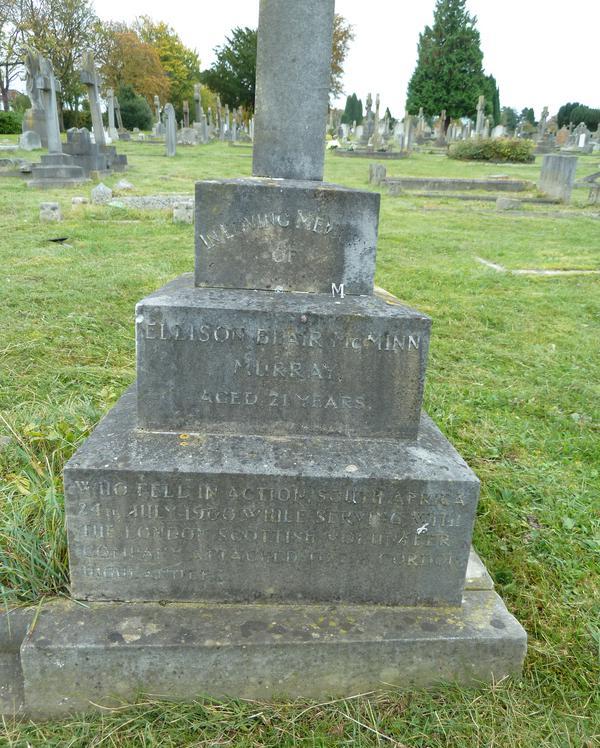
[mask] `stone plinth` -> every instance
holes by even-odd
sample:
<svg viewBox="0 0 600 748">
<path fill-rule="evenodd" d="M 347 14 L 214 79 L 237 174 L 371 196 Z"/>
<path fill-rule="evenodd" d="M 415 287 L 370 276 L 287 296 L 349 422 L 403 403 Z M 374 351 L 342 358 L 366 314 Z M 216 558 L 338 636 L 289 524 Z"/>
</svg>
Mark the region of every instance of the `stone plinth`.
<svg viewBox="0 0 600 748">
<path fill-rule="evenodd" d="M 482 576 L 467 578 L 462 608 L 397 608 L 381 606 L 315 605 L 238 605 L 174 603 L 88 603 L 84 606 L 62 599 L 43 606 L 0 613 L 0 660 L 4 667 L 0 684 L 0 713 L 23 715 L 36 719 L 56 718 L 77 712 L 117 707 L 143 693 L 159 694 L 178 701 L 207 695 L 253 699 L 294 698 L 323 700 L 392 687 L 424 687 L 449 681 L 472 687 L 520 673 L 526 649 L 526 634 Z"/>
<path fill-rule="evenodd" d="M 331 293 L 332 284 L 343 285 L 346 294 L 371 294 L 373 289 L 380 195 L 318 182 L 264 179 L 246 179 L 204 181 L 196 183 L 196 286 Z"/>
<path fill-rule="evenodd" d="M 31 171 L 32 179 L 27 182 L 28 187 L 34 187 L 45 188 L 77 185 L 89 181 L 84 171 L 80 166 L 76 164 L 72 157 L 66 154 L 58 153 L 53 153 L 41 156 L 41 163 L 33 165 Z"/>
<path fill-rule="evenodd" d="M 65 468 L 65 498 L 68 523 L 72 595 L 89 600 L 199 600 L 225 602 L 280 601 L 295 602 L 318 601 L 418 605 L 460 605 L 479 485 L 473 473 L 430 420 L 424 415 L 417 440 L 403 443 L 393 440 L 192 435 L 184 433 L 146 433 L 136 429 L 134 390 L 125 395 Z"/>
<path fill-rule="evenodd" d="M 426 316 L 400 304 L 394 297 L 350 296 L 335 301 L 330 294 L 287 294 L 194 288 L 190 275 L 185 275 L 138 303 L 136 313 L 139 427 L 144 429 L 166 431 L 198 431 L 212 433 L 285 435 L 331 435 L 378 438 L 415 438 L 418 429 L 428 348 L 430 321 Z"/>
<path fill-rule="evenodd" d="M 534 187 L 533 183 L 524 180 L 510 179 L 494 179 L 476 178 L 472 179 L 458 178 L 428 177 L 387 177 L 382 183 L 390 187 L 395 186 L 407 190 L 448 191 L 459 190 L 471 190 L 501 192 L 518 192 L 525 191 Z"/>
</svg>

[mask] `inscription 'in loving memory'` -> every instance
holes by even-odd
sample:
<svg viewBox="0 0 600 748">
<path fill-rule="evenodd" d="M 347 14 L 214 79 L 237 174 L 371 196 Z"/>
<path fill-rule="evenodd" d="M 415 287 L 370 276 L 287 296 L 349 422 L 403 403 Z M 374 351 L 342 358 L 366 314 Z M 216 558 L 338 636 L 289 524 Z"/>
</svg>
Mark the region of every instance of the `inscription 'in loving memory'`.
<svg viewBox="0 0 600 748">
<path fill-rule="evenodd" d="M 328 218 L 320 216 L 298 209 L 295 215 L 273 212 L 248 216 L 243 217 L 239 224 L 228 226 L 221 224 L 215 229 L 204 234 L 199 234 L 200 241 L 209 249 L 224 245 L 237 236 L 260 230 L 266 230 L 272 228 L 295 229 L 321 235 L 327 235 L 332 231 L 333 226 Z"/>
</svg>

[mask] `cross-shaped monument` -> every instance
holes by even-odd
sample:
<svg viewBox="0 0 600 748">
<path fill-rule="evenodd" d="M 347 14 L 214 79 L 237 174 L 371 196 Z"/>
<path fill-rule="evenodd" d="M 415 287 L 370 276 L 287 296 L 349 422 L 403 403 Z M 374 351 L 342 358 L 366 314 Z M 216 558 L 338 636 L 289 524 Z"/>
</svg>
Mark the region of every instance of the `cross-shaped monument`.
<svg viewBox="0 0 600 748">
<path fill-rule="evenodd" d="M 478 100 L 476 111 L 477 111 L 476 126 L 475 133 L 476 137 L 483 137 L 484 133 L 485 115 L 485 97 L 481 95 Z"/>
<path fill-rule="evenodd" d="M 46 120 L 48 149 L 49 153 L 62 153 L 62 145 L 60 137 L 60 128 L 58 116 L 57 98 L 57 94 L 61 92 L 61 83 L 55 78 L 51 63 L 46 58 L 39 56 L 39 74 L 36 79 L 34 85 L 42 94 L 44 101 L 44 107 L 46 114 Z"/>
<path fill-rule="evenodd" d="M 83 63 L 80 72 L 80 80 L 86 86 L 89 100 L 93 131 L 96 144 L 100 146 L 107 146 L 102 118 L 99 93 L 101 84 L 101 79 L 96 70 L 93 53 L 88 51 L 83 56 Z"/>
<path fill-rule="evenodd" d="M 480 483 L 422 408 L 431 320 L 373 285 L 380 194 L 323 183 L 324 143 L 334 11 L 334 0 L 261 0 L 258 38 L 256 140 L 252 178 L 201 181 L 196 184 L 196 276 L 180 276 L 136 306 L 137 381 L 65 467 L 65 502 L 68 522 L 71 595 L 84 605 L 66 600 L 36 616 L 27 634 L 24 675 L 28 706 L 47 716 L 122 703 L 141 692 L 164 693 L 177 700 L 200 694 L 258 699 L 342 697 L 379 688 L 383 683 L 427 685 L 441 681 L 494 682 L 520 670 L 525 651 L 525 633 L 493 591 L 490 577 L 469 548 Z"/>
</svg>

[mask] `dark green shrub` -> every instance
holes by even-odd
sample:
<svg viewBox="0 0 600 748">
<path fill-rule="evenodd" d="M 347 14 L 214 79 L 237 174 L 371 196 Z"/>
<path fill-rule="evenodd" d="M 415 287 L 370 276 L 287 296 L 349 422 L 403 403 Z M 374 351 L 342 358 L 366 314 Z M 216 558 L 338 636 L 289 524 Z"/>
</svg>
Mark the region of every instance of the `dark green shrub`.
<svg viewBox="0 0 600 748">
<path fill-rule="evenodd" d="M 81 128 L 86 128 L 91 131 L 92 128 L 91 115 L 89 107 L 82 110 L 63 110 L 63 120 L 65 131 L 74 127 Z"/>
<path fill-rule="evenodd" d="M 449 157 L 460 160 L 471 160 L 497 162 L 505 162 L 526 163 L 533 162 L 535 158 L 533 152 L 535 145 L 534 141 L 523 139 L 511 138 L 490 139 L 474 138 L 469 140 L 461 141 L 450 146 Z"/>
<path fill-rule="evenodd" d="M 143 96 L 137 94 L 131 86 L 123 86 L 117 91 L 117 96 L 119 103 L 124 127 L 130 130 L 137 127 L 141 130 L 148 130 L 152 127 L 153 117 L 149 104 Z"/>
<path fill-rule="evenodd" d="M 14 111 L 0 111 L 0 134 L 20 134 L 22 131 L 22 114 Z"/>
<path fill-rule="evenodd" d="M 13 111 L 21 114 L 31 107 L 31 102 L 28 96 L 22 93 L 17 93 L 17 94 L 12 104 Z"/>
</svg>

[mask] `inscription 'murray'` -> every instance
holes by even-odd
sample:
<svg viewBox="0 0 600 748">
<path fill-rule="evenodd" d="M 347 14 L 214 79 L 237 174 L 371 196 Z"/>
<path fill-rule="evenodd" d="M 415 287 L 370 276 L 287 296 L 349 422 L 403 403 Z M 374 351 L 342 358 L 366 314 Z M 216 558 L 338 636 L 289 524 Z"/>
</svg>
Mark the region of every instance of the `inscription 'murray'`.
<svg viewBox="0 0 600 748">
<path fill-rule="evenodd" d="M 213 249 L 226 244 L 238 236 L 261 230 L 268 230 L 272 228 L 295 229 L 310 232 L 321 235 L 327 235 L 333 230 L 333 226 L 329 218 L 298 209 L 295 214 L 269 212 L 245 216 L 236 224 L 227 226 L 222 223 L 212 230 L 198 236 L 207 249 Z"/>
<path fill-rule="evenodd" d="M 360 336 L 353 336 L 333 331 L 327 333 L 317 330 L 308 330 L 301 332 L 288 329 L 270 328 L 252 330 L 241 327 L 231 327 L 224 325 L 216 325 L 200 322 L 170 325 L 166 322 L 151 322 L 143 318 L 138 321 L 144 340 L 190 341 L 207 344 L 212 343 L 233 345 L 243 343 L 249 343 L 260 346 L 280 347 L 284 349 L 315 348 L 347 349 L 354 351 L 369 350 L 387 352 L 399 352 L 419 350 L 422 344 L 421 334 L 398 335 L 386 332 L 380 333 L 367 333 Z"/>
</svg>

